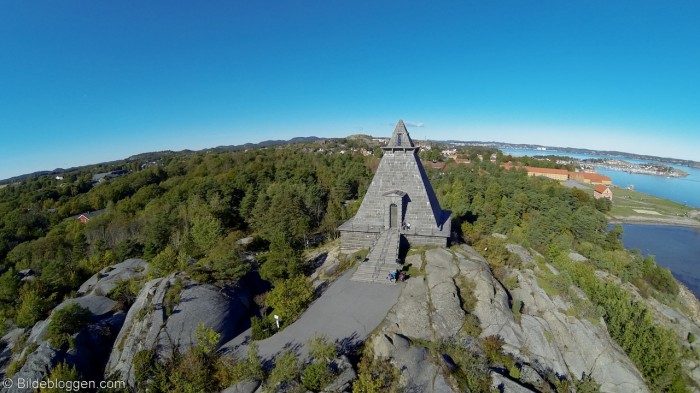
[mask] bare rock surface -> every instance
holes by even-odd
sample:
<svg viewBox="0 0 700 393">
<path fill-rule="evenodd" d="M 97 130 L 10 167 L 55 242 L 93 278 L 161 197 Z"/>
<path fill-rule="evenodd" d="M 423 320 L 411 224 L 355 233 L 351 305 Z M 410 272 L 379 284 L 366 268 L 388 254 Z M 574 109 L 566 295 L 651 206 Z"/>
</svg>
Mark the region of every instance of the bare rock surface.
<svg viewBox="0 0 700 393">
<path fill-rule="evenodd" d="M 521 245 L 513 244 L 506 244 L 506 249 L 510 252 L 517 255 L 525 266 L 535 264 L 535 261 L 531 254 L 523 247 Z"/>
<path fill-rule="evenodd" d="M 431 314 L 432 326 L 436 339 L 447 338 L 455 336 L 461 328 L 464 320 L 465 314 L 461 307 L 457 289 L 453 279 L 459 273 L 459 269 L 453 260 L 453 255 L 447 250 L 443 248 L 437 248 L 426 251 L 426 264 L 427 282 L 430 292 L 430 300 L 434 311 Z"/>
<path fill-rule="evenodd" d="M 424 276 L 419 276 L 408 279 L 401 294 L 401 297 L 387 317 L 387 320 L 393 328 L 397 331 L 411 337 L 429 340 L 433 338 L 430 320 L 430 300 L 428 297 L 428 285 Z M 407 261 L 416 259 L 420 260 L 420 255 L 414 255 L 406 259 Z"/>
<path fill-rule="evenodd" d="M 120 263 L 104 268 L 82 284 L 78 290 L 78 295 L 86 295 L 90 294 L 103 296 L 109 294 L 116 286 L 119 281 L 142 277 L 145 273 L 147 265 L 146 261 L 139 259 L 128 259 Z"/>
<path fill-rule="evenodd" d="M 125 321 L 112 350 L 105 372 L 107 376 L 114 374 L 120 375 L 132 386 L 135 380 L 132 364 L 134 356 L 141 350 L 153 350 L 160 358 L 169 356 L 176 346 L 181 352 L 196 344 L 195 334 L 200 322 L 220 335 L 220 344 L 227 341 L 235 335 L 240 324 L 247 319 L 251 300 L 244 287 L 219 289 L 211 285 L 183 281 L 183 288 L 178 294 L 168 293 L 175 288 L 177 278 L 174 274 L 164 278 L 158 278 L 146 283 L 126 316 Z M 177 300 L 171 311 L 165 305 L 169 302 L 166 298 L 174 296 Z"/>
<path fill-rule="evenodd" d="M 3 389 L 3 392 L 12 393 L 19 393 L 32 392 L 32 388 L 21 388 L 20 380 L 25 381 L 33 380 L 34 381 L 43 379 L 57 363 L 61 362 L 61 353 L 50 346 L 48 342 L 42 342 L 35 350 L 28 355 L 24 364 L 19 371 L 10 378 L 12 385 L 10 388 Z"/>
<path fill-rule="evenodd" d="M 528 388 L 502 375 L 492 371 L 491 374 L 492 386 L 495 391 L 506 393 L 530 393 L 535 391 Z"/>
<path fill-rule="evenodd" d="M 261 385 L 261 381 L 253 380 L 244 380 L 229 387 L 223 390 L 221 393 L 252 393 L 257 392 Z"/>
<path fill-rule="evenodd" d="M 456 257 L 458 261 L 461 274 L 475 284 L 474 296 L 478 299 L 473 313 L 480 319 L 482 331 L 481 337 L 500 335 L 505 341 L 505 348 L 512 353 L 519 354 L 523 339 L 521 330 L 514 318 L 509 302 L 508 294 L 501 284 L 493 277 L 485 259 L 469 246 L 464 245 L 459 247 Z"/>
<path fill-rule="evenodd" d="M 389 359 L 391 363 L 400 373 L 399 383 L 404 391 L 434 393 L 450 393 L 454 391 L 444 376 L 440 368 L 431 357 L 427 348 L 418 345 L 414 345 L 407 339 L 397 334 L 388 335 L 381 333 L 375 336 L 372 343 L 375 356 Z"/>
<path fill-rule="evenodd" d="M 124 320 L 124 312 L 114 312 L 114 302 L 106 297 L 89 295 L 81 298 L 69 299 L 58 305 L 47 319 L 36 323 L 30 332 L 23 349 L 13 360 L 27 357 L 21 368 L 12 376 L 13 386 L 8 392 L 30 392 L 30 388 L 24 389 L 20 388 L 19 380 L 41 380 L 46 377 L 52 368 L 63 361 L 73 366 L 88 380 L 99 380 L 102 376 L 103 367 L 107 360 L 113 342 Z M 73 337 L 74 346 L 68 350 L 53 348 L 45 337 L 49 325 L 55 312 L 72 303 L 76 303 L 88 309 L 92 313 L 91 322 Z"/>
<path fill-rule="evenodd" d="M 122 328 L 116 340 L 106 367 L 105 375 L 118 375 L 129 384 L 133 385 L 135 378 L 132 366 L 133 357 L 139 350 L 150 350 L 155 346 L 158 334 L 164 321 L 164 311 L 162 305 L 166 290 L 174 278 L 157 278 L 146 283 L 132 306 L 129 310 Z M 161 309 L 156 309 L 153 305 L 160 305 Z"/>
</svg>

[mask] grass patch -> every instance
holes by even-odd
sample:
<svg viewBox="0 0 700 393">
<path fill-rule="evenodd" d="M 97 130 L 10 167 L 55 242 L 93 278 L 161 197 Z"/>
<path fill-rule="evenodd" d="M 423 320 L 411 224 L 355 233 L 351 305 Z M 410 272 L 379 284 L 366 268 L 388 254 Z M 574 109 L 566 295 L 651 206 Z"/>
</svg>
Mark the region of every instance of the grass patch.
<svg viewBox="0 0 700 393">
<path fill-rule="evenodd" d="M 184 287 L 182 280 L 178 276 L 170 286 L 167 289 L 164 297 L 163 304 L 165 311 L 166 318 L 170 316 L 173 312 L 175 308 L 179 303 L 181 293 Z"/>
<path fill-rule="evenodd" d="M 460 299 L 461 306 L 464 311 L 468 313 L 473 313 L 475 309 L 477 303 L 477 299 L 474 294 L 475 287 L 476 287 L 475 283 L 471 280 L 461 275 L 456 277 L 455 282 L 457 286 L 458 291 L 458 295 Z"/>
<path fill-rule="evenodd" d="M 466 314 L 460 332 L 462 333 L 477 338 L 481 333 L 480 322 L 477 316 L 473 314 L 477 303 L 477 299 L 474 295 L 475 283 L 464 276 L 458 275 L 455 280 L 461 307 Z"/>
<path fill-rule="evenodd" d="M 560 291 L 554 287 L 548 278 L 538 276 L 536 279 L 537 280 L 537 284 L 541 287 L 550 298 L 560 295 Z"/>
<path fill-rule="evenodd" d="M 23 366 L 26 362 L 28 356 L 32 353 L 38 348 L 38 344 L 36 342 L 32 342 L 26 349 L 23 356 L 19 359 L 11 362 L 8 366 L 5 373 L 5 377 L 10 377 L 20 371 Z"/>
<path fill-rule="evenodd" d="M 547 330 L 545 330 L 544 333 L 545 338 L 550 345 L 553 341 L 553 336 L 551 332 Z"/>
<path fill-rule="evenodd" d="M 515 321 L 519 324 L 521 323 L 522 313 L 523 304 L 522 300 L 518 299 L 513 299 L 511 310 L 512 310 Z"/>
<path fill-rule="evenodd" d="M 612 208 L 610 214 L 617 217 L 642 216 L 646 215 L 634 211 L 634 209 L 657 211 L 663 216 L 672 217 L 684 217 L 692 209 L 683 205 L 669 200 L 622 188 L 613 188 L 614 195 Z M 649 218 L 660 217 L 656 215 L 649 215 Z"/>
</svg>

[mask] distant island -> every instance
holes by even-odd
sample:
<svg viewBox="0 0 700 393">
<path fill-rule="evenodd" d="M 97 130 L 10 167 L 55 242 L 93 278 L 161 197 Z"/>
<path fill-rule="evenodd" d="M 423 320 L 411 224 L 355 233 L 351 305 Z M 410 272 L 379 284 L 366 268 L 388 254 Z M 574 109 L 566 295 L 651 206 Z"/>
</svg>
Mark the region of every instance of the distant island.
<svg viewBox="0 0 700 393">
<path fill-rule="evenodd" d="M 437 142 L 456 145 L 466 145 L 497 148 L 500 149 L 513 149 L 536 150 L 542 151 L 544 155 L 548 151 L 552 150 L 560 152 L 577 154 L 592 155 L 607 157 L 618 157 L 630 159 L 647 161 L 655 163 L 660 163 L 671 164 L 696 168 L 700 168 L 700 162 L 696 161 L 678 159 L 674 158 L 645 155 L 617 151 L 595 150 L 576 148 L 565 147 L 545 146 L 534 144 L 515 144 L 499 142 L 464 141 L 451 140 Z"/>
<path fill-rule="evenodd" d="M 589 167 L 594 168 L 601 167 L 603 168 L 631 173 L 670 177 L 673 178 L 680 178 L 688 176 L 688 172 L 660 163 L 651 163 L 635 164 L 623 160 L 611 159 L 593 159 L 588 159 L 580 160 L 579 164 L 584 167 Z"/>
</svg>

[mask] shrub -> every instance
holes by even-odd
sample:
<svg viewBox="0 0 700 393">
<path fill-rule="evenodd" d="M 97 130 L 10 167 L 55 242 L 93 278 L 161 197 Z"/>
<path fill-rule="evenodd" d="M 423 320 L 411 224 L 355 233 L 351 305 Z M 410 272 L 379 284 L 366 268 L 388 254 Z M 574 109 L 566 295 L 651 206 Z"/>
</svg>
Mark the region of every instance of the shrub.
<svg viewBox="0 0 700 393">
<path fill-rule="evenodd" d="M 258 346 L 254 343 L 250 343 L 248 352 L 247 359 L 236 362 L 233 367 L 231 372 L 232 380 L 235 383 L 246 379 L 263 380 L 265 376 L 263 369 L 262 362 L 258 354 Z"/>
<path fill-rule="evenodd" d="M 476 338 L 480 335 L 482 331 L 480 327 L 480 323 L 478 317 L 473 314 L 467 314 L 464 319 L 460 332 L 470 336 Z"/>
<path fill-rule="evenodd" d="M 220 337 L 220 334 L 200 322 L 198 325 L 195 333 L 197 342 L 197 348 L 201 351 L 206 355 L 212 354 L 218 345 Z"/>
<path fill-rule="evenodd" d="M 182 291 L 184 286 L 182 281 L 178 276 L 171 285 L 167 289 L 164 298 L 163 302 L 163 306 L 165 311 L 166 317 L 171 316 L 174 309 L 179 303 L 180 299 L 180 295 Z"/>
<path fill-rule="evenodd" d="M 53 381 L 62 381 L 65 383 L 67 382 L 66 388 L 71 387 L 72 389 L 72 384 L 77 383 L 80 379 L 80 377 L 75 367 L 76 366 L 70 366 L 64 362 L 61 362 L 54 367 L 51 371 L 47 379 Z M 38 392 L 45 393 L 57 393 L 65 391 L 69 389 L 59 389 L 57 386 L 52 388 L 41 388 Z"/>
<path fill-rule="evenodd" d="M 513 364 L 509 369 L 509 375 L 510 377 L 515 379 L 519 379 L 521 374 L 521 369 L 519 365 L 515 364 Z"/>
<path fill-rule="evenodd" d="M 328 338 L 324 336 L 315 337 L 307 342 L 309 349 L 310 356 L 320 362 L 330 363 L 337 355 L 338 348 L 337 344 L 329 342 Z"/>
<path fill-rule="evenodd" d="M 458 294 L 461 302 L 461 307 L 464 311 L 468 313 L 472 313 L 475 308 L 477 303 L 477 299 L 475 295 L 474 296 L 475 285 L 473 281 L 466 278 L 465 276 L 459 275 L 455 281 L 457 285 L 458 290 Z"/>
<path fill-rule="evenodd" d="M 269 318 L 255 316 L 251 318 L 251 338 L 254 340 L 262 340 L 269 337 L 273 335 L 275 326 L 272 321 L 269 320 Z"/>
<path fill-rule="evenodd" d="M 154 277 L 163 277 L 176 271 L 178 267 L 178 261 L 176 251 L 169 245 L 152 259 L 148 266 L 149 272 L 149 276 Z"/>
<path fill-rule="evenodd" d="M 583 373 L 580 380 L 574 378 L 574 385 L 576 393 L 596 393 L 600 392 L 600 384 L 593 379 L 590 374 Z"/>
<path fill-rule="evenodd" d="M 669 269 L 656 265 L 645 273 L 644 277 L 653 287 L 661 292 L 676 296 L 679 291 L 679 286 Z"/>
<path fill-rule="evenodd" d="M 393 393 L 398 391 L 399 372 L 391 364 L 389 360 L 383 358 L 375 359 L 372 352 L 366 349 L 358 366 L 358 378 L 353 384 L 352 389 L 353 393 Z"/>
<path fill-rule="evenodd" d="M 29 290 L 22 293 L 20 297 L 20 305 L 16 315 L 15 321 L 18 327 L 25 328 L 31 327 L 38 321 L 44 318 L 49 307 L 48 302 L 35 290 Z"/>
<path fill-rule="evenodd" d="M 156 361 L 154 352 L 149 350 L 142 350 L 137 352 L 134 356 L 132 361 L 132 365 L 134 370 L 135 378 L 137 385 L 143 383 L 153 375 L 155 371 L 155 363 Z"/>
<path fill-rule="evenodd" d="M 301 378 L 302 383 L 308 390 L 319 391 L 333 381 L 334 374 L 327 363 L 323 362 L 315 362 L 306 367 L 303 372 Z"/>
<path fill-rule="evenodd" d="M 89 323 L 92 315 L 90 311 L 76 303 L 71 303 L 59 310 L 54 311 L 50 322 L 47 328 L 46 337 L 50 344 L 57 349 L 65 349 L 73 346 L 72 335 L 78 332 Z"/>
<path fill-rule="evenodd" d="M 118 280 L 114 289 L 113 289 L 105 296 L 117 302 L 116 310 L 124 311 L 128 310 L 135 301 L 141 288 L 141 282 L 136 280 Z"/>
<path fill-rule="evenodd" d="M 304 310 L 311 302 L 313 298 L 313 288 L 310 282 L 302 274 L 289 279 L 278 281 L 266 299 L 266 304 L 274 309 L 275 314 L 279 314 L 285 327 L 299 317 Z"/>
<path fill-rule="evenodd" d="M 289 382 L 294 381 L 299 377 L 301 370 L 301 366 L 294 352 L 287 350 L 277 357 L 274 368 L 271 372 L 268 382 L 273 386 L 281 382 Z"/>
</svg>

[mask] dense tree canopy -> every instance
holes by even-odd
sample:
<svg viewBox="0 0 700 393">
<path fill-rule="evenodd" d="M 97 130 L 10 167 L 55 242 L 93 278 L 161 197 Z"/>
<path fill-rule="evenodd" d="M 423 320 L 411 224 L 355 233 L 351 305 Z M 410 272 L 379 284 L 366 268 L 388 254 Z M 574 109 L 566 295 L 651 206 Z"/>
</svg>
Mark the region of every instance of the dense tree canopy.
<svg viewBox="0 0 700 393">
<path fill-rule="evenodd" d="M 148 157 L 143 167 L 137 162 L 94 166 L 65 175 L 62 181 L 50 176 L 35 177 L 0 189 L 0 312 L 0 319 L 13 319 L 18 325 L 29 326 L 47 316 L 47 312 L 88 277 L 103 268 L 129 257 L 142 257 L 150 262 L 149 275 L 158 276 L 186 268 L 198 279 L 220 284 L 233 282 L 251 268 L 238 257 L 241 247 L 237 241 L 247 235 L 257 236 L 269 251 L 262 270 L 272 279 L 289 278 L 303 271 L 299 253 L 313 235 L 320 232 L 334 237 L 336 227 L 349 216 L 350 205 L 346 201 L 361 198 L 371 181 L 370 159 L 359 154 L 318 153 L 298 145 L 233 152 L 226 151 L 169 153 L 158 158 Z M 102 183 L 90 184 L 93 173 L 129 168 L 129 173 Z M 84 225 L 76 219 L 80 213 L 99 212 Z M 30 268 L 34 275 L 31 280 L 21 281 L 17 271 Z"/>
</svg>

